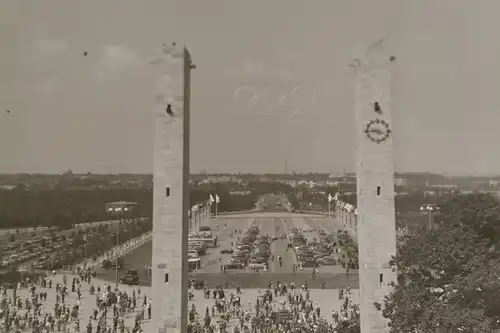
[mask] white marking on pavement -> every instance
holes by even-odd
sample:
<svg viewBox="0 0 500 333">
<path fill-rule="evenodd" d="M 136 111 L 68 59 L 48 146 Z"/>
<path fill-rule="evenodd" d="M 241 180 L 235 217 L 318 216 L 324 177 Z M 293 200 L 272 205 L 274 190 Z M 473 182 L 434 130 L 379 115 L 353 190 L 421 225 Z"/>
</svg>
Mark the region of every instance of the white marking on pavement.
<svg viewBox="0 0 500 333">
<path fill-rule="evenodd" d="M 274 257 L 274 260 L 271 261 L 272 269 L 273 272 L 277 271 L 276 270 L 277 265 L 276 246 L 276 241 L 272 240 L 270 244 L 270 246 L 271 252 Z M 275 220 L 274 218 L 270 221 L 272 221 L 272 226 L 271 237 L 274 237 L 276 234 L 276 227 L 274 222 Z"/>
<path fill-rule="evenodd" d="M 227 228 L 227 224 L 225 225 L 224 226 L 224 227 L 218 231 L 218 234 L 221 234 L 223 230 L 225 230 Z"/>
<path fill-rule="evenodd" d="M 288 235 L 289 233 L 288 228 L 285 221 L 287 221 L 283 219 L 282 222 L 285 232 L 285 233 L 287 237 L 288 240 Z"/>
<path fill-rule="evenodd" d="M 288 228 L 284 219 L 282 221 L 284 229 L 285 229 L 285 233 L 287 237 L 287 242 L 290 242 Z M 294 250 L 291 249 L 287 251 L 292 251 L 291 256 L 292 254 L 293 261 L 297 268 L 298 264 L 297 257 Z"/>
<path fill-rule="evenodd" d="M 249 229 L 255 221 L 255 218 L 250 218 L 247 223 L 247 229 Z"/>
</svg>

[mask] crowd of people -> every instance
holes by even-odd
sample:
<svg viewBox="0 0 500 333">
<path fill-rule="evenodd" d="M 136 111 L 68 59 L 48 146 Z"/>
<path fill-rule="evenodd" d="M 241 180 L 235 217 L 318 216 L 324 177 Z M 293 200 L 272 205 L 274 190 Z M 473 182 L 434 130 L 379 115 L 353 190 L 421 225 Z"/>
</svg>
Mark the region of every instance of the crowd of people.
<svg viewBox="0 0 500 333">
<path fill-rule="evenodd" d="M 121 332 L 119 333 L 131 332 L 135 333 L 142 332 L 141 320 L 144 316 L 144 311 L 150 312 L 151 304 L 145 295 L 141 296 L 140 288 L 129 294 L 125 291 L 118 288 L 113 288 L 108 284 L 95 284 L 90 270 L 78 270 L 70 279 L 67 275 L 59 276 L 55 272 L 50 276 L 32 279 L 28 278 L 24 281 L 20 282 L 11 290 L 2 287 L 1 291 L 0 312 L 0 333 L 14 333 L 31 332 L 35 333 L 58 332 L 71 333 L 75 332 L 100 333 Z M 92 298 L 96 299 L 91 312 L 87 318 L 82 317 L 82 306 L 89 308 Z M 131 328 L 125 326 L 125 317 L 135 314 L 135 322 Z M 140 312 L 136 312 L 139 307 Z"/>
<path fill-rule="evenodd" d="M 200 315 L 193 303 L 189 315 L 188 333 L 300 333 L 328 333 L 335 332 L 335 325 L 343 325 L 359 314 L 358 308 L 350 304 L 351 291 L 348 287 L 340 289 L 339 298 L 346 306 L 344 311 L 340 312 L 335 310 L 331 311 L 331 321 L 327 319 L 329 314 L 323 312 L 318 302 L 314 302 L 311 298 L 307 284 L 303 285 L 298 288 L 292 283 L 270 282 L 265 290 L 259 290 L 256 299 L 248 301 L 248 304 L 244 304 L 241 299 L 242 291 L 238 288 L 233 292 L 226 292 L 222 286 L 216 288 L 212 290 L 205 289 L 203 294 L 206 299 L 213 298 L 213 303 L 210 307 L 208 304 Z"/>
<path fill-rule="evenodd" d="M 80 332 L 93 333 L 138 333 L 145 332 L 144 324 L 150 320 L 152 308 L 151 300 L 140 287 L 112 286 L 94 279 L 90 270 L 79 269 L 71 275 L 52 274 L 48 276 L 20 282 L 10 290 L 1 288 L 0 321 L 0 333 L 22 333 L 26 332 L 39 333 L 57 332 L 72 333 Z M 341 317 L 338 311 L 333 311 L 329 314 L 311 299 L 307 283 L 297 288 L 293 283 L 271 282 L 264 290 L 258 290 L 256 299 L 247 299 L 248 303 L 242 301 L 242 294 L 246 291 L 239 289 L 228 291 L 221 286 L 214 289 L 190 290 L 191 302 L 188 320 L 188 333 L 297 333 L 308 332 L 321 333 L 334 332 L 334 324 L 350 319 L 344 313 Z M 340 290 L 339 299 L 351 293 L 350 288 Z M 206 304 L 205 309 L 197 309 L 196 305 L 204 300 Z M 356 312 L 356 306 L 346 310 Z"/>
</svg>

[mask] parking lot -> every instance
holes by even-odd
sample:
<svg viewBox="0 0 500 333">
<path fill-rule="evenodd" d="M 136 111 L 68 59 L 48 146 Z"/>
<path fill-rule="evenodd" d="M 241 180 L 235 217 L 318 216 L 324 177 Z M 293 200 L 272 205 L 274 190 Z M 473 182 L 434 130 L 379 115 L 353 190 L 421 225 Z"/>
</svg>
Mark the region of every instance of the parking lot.
<svg viewBox="0 0 500 333">
<path fill-rule="evenodd" d="M 103 236 L 98 231 L 107 225 L 115 224 L 119 221 L 104 221 L 92 223 L 77 224 L 75 228 L 63 230 L 50 229 L 34 230 L 29 232 L 25 231 L 4 232 L 1 239 L 0 248 L 0 270 L 3 270 L 18 266 L 24 266 L 27 270 L 60 268 L 71 263 L 71 258 L 78 257 L 86 257 L 88 251 L 90 253 L 96 249 L 92 246 Z"/>
</svg>

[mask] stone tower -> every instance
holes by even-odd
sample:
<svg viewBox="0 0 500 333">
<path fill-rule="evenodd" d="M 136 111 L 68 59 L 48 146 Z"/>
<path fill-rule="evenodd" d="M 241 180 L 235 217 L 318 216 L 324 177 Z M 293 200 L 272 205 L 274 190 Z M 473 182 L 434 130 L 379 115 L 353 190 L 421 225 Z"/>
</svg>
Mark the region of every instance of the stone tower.
<svg viewBox="0 0 500 333">
<path fill-rule="evenodd" d="M 397 283 L 397 273 L 389 267 L 389 262 L 396 252 L 395 212 L 394 195 L 394 172 L 392 135 L 391 100 L 390 94 L 391 84 L 391 66 L 395 58 L 386 54 L 383 47 L 383 42 L 379 41 L 370 45 L 361 59 L 356 59 L 353 64 L 357 76 L 355 90 L 357 154 L 356 168 L 357 176 L 357 196 L 359 261 L 360 299 L 361 333 L 373 333 L 390 332 L 380 310 L 376 310 L 375 303 L 383 304 L 384 296 L 391 292 L 390 281 Z"/>
<path fill-rule="evenodd" d="M 155 97 L 154 124 L 154 181 L 153 204 L 153 242 L 152 265 L 152 324 L 154 332 L 176 333 L 187 332 L 188 256 L 188 237 L 189 221 L 188 217 L 189 203 L 188 183 L 189 171 L 189 152 L 190 120 L 189 113 L 191 60 L 187 49 L 174 45 L 163 45 L 162 55 L 151 62 L 156 66 L 158 77 L 157 89 Z"/>
</svg>

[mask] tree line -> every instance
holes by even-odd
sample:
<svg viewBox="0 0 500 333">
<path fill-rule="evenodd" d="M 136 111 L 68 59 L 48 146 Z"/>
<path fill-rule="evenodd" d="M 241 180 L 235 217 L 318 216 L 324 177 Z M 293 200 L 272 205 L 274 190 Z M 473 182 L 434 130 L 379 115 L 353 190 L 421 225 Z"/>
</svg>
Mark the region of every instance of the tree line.
<svg viewBox="0 0 500 333">
<path fill-rule="evenodd" d="M 472 194 L 455 194 L 440 205 L 440 210 L 436 213 L 432 224 L 413 225 L 409 233 L 402 235 L 398 241 L 397 256 L 390 262 L 397 270 L 397 280 L 390 284 L 394 287 L 392 292 L 384 298 L 383 304 L 372 303 L 388 321 L 391 333 L 410 333 L 419 332 L 446 333 L 450 332 L 473 333 L 492 333 L 500 331 L 500 237 L 500 203 L 497 198 L 488 194 L 474 193 Z M 360 333 L 359 307 L 351 302 L 350 297 L 345 298 L 340 310 L 340 319 L 336 328 L 324 330 L 333 333 Z"/>
<path fill-rule="evenodd" d="M 442 205 L 430 227 L 426 224 L 412 230 L 401 242 L 393 262 L 398 272 L 398 280 L 394 291 L 385 301 L 384 316 L 391 321 L 391 332 L 405 333 L 416 332 L 463 332 L 467 333 L 480 332 L 484 333 L 497 332 L 500 328 L 500 305 L 498 301 L 500 294 L 500 204 L 497 198 L 489 194 L 475 193 L 464 195 L 455 195 Z"/>
<path fill-rule="evenodd" d="M 30 190 L 24 189 L 0 190 L 0 227 L 5 228 L 44 226 L 56 226 L 63 227 L 77 223 L 110 220 L 109 216 L 105 209 L 106 203 L 117 201 L 125 201 L 136 202 L 138 205 L 136 215 L 152 218 L 152 202 L 153 194 L 152 189 L 143 188 L 135 189 L 71 189 L 57 189 L 40 189 Z M 190 186 L 190 205 L 206 202 L 209 198 L 210 194 L 219 196 L 220 202 L 217 208 L 219 212 L 225 212 L 247 210 L 253 209 L 260 195 L 275 191 L 292 191 L 286 185 L 269 183 L 260 183 L 256 182 L 247 184 L 248 190 L 243 195 L 231 194 L 229 190 L 234 189 L 235 184 L 220 183 L 203 186 Z M 211 208 L 215 213 L 215 204 Z"/>
</svg>

